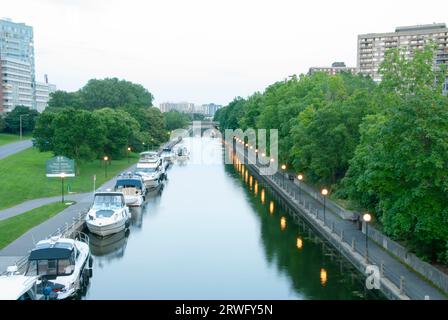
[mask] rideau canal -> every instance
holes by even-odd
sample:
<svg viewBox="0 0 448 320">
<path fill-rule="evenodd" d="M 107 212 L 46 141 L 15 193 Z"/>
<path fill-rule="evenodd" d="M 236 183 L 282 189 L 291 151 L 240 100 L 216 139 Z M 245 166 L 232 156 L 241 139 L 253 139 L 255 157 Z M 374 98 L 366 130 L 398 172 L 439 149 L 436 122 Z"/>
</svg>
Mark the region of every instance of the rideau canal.
<svg viewBox="0 0 448 320">
<path fill-rule="evenodd" d="M 189 161 L 174 164 L 168 173 L 168 178 L 163 187 L 150 193 L 144 207 L 132 210 L 132 223 L 128 231 L 103 239 L 90 235 L 90 244 L 94 261 L 93 274 L 83 299 L 296 299 L 383 299 L 380 294 L 365 289 L 365 277 L 356 270 L 301 220 L 293 217 L 271 191 L 269 187 L 258 181 L 245 170 L 239 170 L 233 165 L 224 163 L 224 147 L 219 139 L 197 138 L 184 139 L 193 159 L 201 151 L 210 161 Z"/>
</svg>

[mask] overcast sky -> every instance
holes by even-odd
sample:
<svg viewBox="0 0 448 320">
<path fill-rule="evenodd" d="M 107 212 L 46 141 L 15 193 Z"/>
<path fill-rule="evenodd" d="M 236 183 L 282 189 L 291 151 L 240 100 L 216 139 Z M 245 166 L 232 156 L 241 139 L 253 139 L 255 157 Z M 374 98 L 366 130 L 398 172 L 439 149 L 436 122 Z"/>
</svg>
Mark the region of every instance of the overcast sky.
<svg viewBox="0 0 448 320">
<path fill-rule="evenodd" d="M 226 104 L 236 96 L 246 97 L 256 91 L 262 91 L 267 85 L 293 74 L 306 73 L 310 66 L 326 66 L 335 61 L 344 61 L 351 66 L 356 66 L 356 47 L 357 35 L 363 33 L 393 31 L 396 26 L 444 22 L 448 22 L 448 0 L 411 1 L 407 0 L 343 1 L 317 0 L 310 1 L 288 0 L 157 0 L 15 0 L 1 2 L 0 16 L 10 18 L 16 22 L 23 22 L 34 27 L 34 33 L 37 77 L 40 81 L 47 72 L 51 82 L 57 85 L 59 89 L 74 91 L 81 87 L 91 78 L 118 77 L 142 84 L 155 96 L 157 104 L 166 101 L 187 101 L 200 104 L 212 102 Z"/>
</svg>

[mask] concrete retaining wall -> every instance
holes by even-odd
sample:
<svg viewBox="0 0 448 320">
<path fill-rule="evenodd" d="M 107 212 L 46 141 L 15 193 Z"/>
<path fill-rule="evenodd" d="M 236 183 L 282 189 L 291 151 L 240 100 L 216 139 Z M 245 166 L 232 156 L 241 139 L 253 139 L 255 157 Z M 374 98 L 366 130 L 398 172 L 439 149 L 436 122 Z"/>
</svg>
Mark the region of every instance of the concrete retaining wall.
<svg viewBox="0 0 448 320">
<path fill-rule="evenodd" d="M 386 236 L 381 232 L 369 225 L 368 236 L 371 239 L 381 246 L 388 252 L 403 262 L 411 268 L 432 282 L 436 286 L 446 293 L 448 292 L 448 276 L 433 266 L 423 261 L 404 247 Z M 363 226 L 363 232 L 365 235 L 365 229 Z"/>
</svg>

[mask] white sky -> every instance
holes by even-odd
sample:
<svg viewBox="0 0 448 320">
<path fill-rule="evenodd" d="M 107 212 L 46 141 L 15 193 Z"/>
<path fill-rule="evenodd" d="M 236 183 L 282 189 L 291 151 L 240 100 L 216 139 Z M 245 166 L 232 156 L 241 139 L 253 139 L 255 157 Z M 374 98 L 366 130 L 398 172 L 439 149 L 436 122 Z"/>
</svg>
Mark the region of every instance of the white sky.
<svg viewBox="0 0 448 320">
<path fill-rule="evenodd" d="M 340 1 L 320 0 L 307 1 L 291 0 L 113 0 L 0 0 L 0 17 L 8 17 L 17 22 L 23 22 L 34 27 L 37 78 L 42 81 L 44 72 L 48 74 L 51 82 L 57 85 L 59 89 L 74 91 L 81 87 L 91 78 L 118 77 L 142 84 L 155 95 L 156 103 L 167 101 L 187 101 L 200 104 L 212 102 L 226 104 L 236 96 L 246 96 L 290 75 L 304 73 L 312 66 L 326 66 L 335 61 L 344 61 L 351 66 L 356 66 L 356 47 L 357 35 L 363 33 L 393 31 L 396 26 L 443 22 L 448 23 L 448 0 L 411 1 L 407 0 Z"/>
</svg>

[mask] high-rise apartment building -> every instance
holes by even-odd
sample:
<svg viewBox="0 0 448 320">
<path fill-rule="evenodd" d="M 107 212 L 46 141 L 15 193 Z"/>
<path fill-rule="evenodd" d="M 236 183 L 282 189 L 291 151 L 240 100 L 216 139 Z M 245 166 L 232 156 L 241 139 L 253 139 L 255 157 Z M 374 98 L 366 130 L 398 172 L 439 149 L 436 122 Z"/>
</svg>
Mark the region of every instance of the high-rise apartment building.
<svg viewBox="0 0 448 320">
<path fill-rule="evenodd" d="M 219 105 L 212 103 L 208 104 L 203 105 L 205 115 L 213 117 L 215 115 L 216 111 L 223 107 L 221 106 L 223 105 Z"/>
<path fill-rule="evenodd" d="M 195 110 L 195 105 L 192 103 L 185 102 L 175 103 L 165 102 L 167 103 L 162 103 L 158 106 L 162 113 L 168 112 L 173 110 L 185 113 L 193 113 Z"/>
<path fill-rule="evenodd" d="M 35 95 L 36 109 L 38 112 L 42 112 L 48 105 L 48 103 L 50 99 L 50 94 L 56 91 L 56 86 L 52 84 L 48 83 L 48 78 L 46 74 L 45 77 L 45 81 L 43 82 L 36 82 L 36 93 Z"/>
<path fill-rule="evenodd" d="M 36 84 L 33 28 L 23 23 L 17 23 L 13 22 L 9 19 L 0 19 L 0 26 L 0 113 L 12 111 L 15 106 L 22 105 L 37 110 L 41 111 L 45 108 L 49 98 L 47 98 L 44 104 L 44 91 L 50 91 L 54 89 L 54 85 L 49 85 L 48 82 Z"/>
<path fill-rule="evenodd" d="M 8 19 L 2 19 L 0 22 L 0 51 L 1 73 L 0 100 L 0 112 L 6 112 L 10 111 L 17 105 L 23 105 L 31 108 L 35 108 L 34 96 L 35 92 L 35 70 L 33 28 L 22 23 L 15 23 Z"/>
<path fill-rule="evenodd" d="M 317 72 L 324 72 L 330 75 L 335 75 L 342 72 L 346 72 L 354 74 L 358 73 L 357 72 L 357 68 L 353 67 L 347 67 L 344 62 L 335 62 L 330 66 L 332 67 L 311 67 L 309 70 L 308 74 L 311 75 Z"/>
<path fill-rule="evenodd" d="M 444 23 L 438 24 L 420 25 L 414 26 L 400 27 L 396 28 L 395 32 L 385 33 L 377 33 L 363 34 L 358 36 L 358 48 L 357 67 L 360 73 L 370 75 L 376 81 L 381 81 L 381 76 L 379 73 L 379 67 L 384 58 L 385 52 L 391 48 L 403 48 L 410 58 L 416 49 L 421 49 L 432 40 L 438 46 L 438 51 L 435 60 L 435 66 L 442 64 L 448 64 L 448 29 Z M 447 82 L 444 89 L 448 91 Z"/>
</svg>

